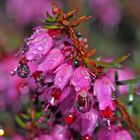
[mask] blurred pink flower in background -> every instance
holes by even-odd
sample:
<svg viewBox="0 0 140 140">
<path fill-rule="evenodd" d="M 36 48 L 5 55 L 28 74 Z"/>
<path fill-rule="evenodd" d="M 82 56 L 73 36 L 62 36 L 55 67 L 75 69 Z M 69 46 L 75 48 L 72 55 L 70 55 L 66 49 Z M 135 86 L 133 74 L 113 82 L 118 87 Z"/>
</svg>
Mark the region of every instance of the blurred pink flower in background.
<svg viewBox="0 0 140 140">
<path fill-rule="evenodd" d="M 118 26 L 119 22 L 120 24 L 121 16 L 121 10 L 120 5 L 119 5 L 117 0 L 90 0 L 90 5 L 91 9 L 95 15 L 99 18 L 99 20 L 105 28 L 106 27 L 113 28 L 117 26 Z"/>
<path fill-rule="evenodd" d="M 46 11 L 48 11 L 52 16 L 51 5 L 52 0 L 8 0 L 7 3 L 7 12 L 9 16 L 9 17 L 14 18 L 15 18 L 15 19 L 18 24 L 23 26 L 28 24 L 31 23 L 39 23 L 39 18 L 44 18 L 45 16 Z"/>
<path fill-rule="evenodd" d="M 115 82 L 115 75 L 117 71 L 118 79 L 116 80 L 121 81 L 126 80 L 130 80 L 134 78 L 135 75 L 133 70 L 131 68 L 125 67 L 124 68 L 116 70 L 112 68 L 108 69 L 107 73 L 106 73 L 109 78 Z M 129 85 L 120 85 L 118 88 L 118 89 L 120 93 L 120 94 L 124 94 L 128 93 L 129 89 Z"/>
<path fill-rule="evenodd" d="M 10 75 L 11 71 L 14 68 L 12 67 L 16 67 L 17 63 L 18 63 L 16 59 L 13 59 L 13 57 L 5 57 L 0 63 L 0 86 L 1 84 L 0 89 L 0 94 L 2 99 L 3 97 L 3 102 L 4 100 L 7 104 L 11 104 L 15 103 L 14 104 L 19 100 L 19 96 L 20 94 L 19 89 L 20 85 L 24 84 L 23 83 L 23 81 L 17 76 L 14 77 L 14 78 Z"/>
<path fill-rule="evenodd" d="M 18 62 L 17 59 L 10 55 L 9 56 L 5 56 L 0 62 L 0 86 L 0 99 L 1 103 L 0 104 L 0 111 L 2 108 L 3 110 L 5 106 L 6 108 L 6 104 L 11 106 L 16 107 L 17 105 L 20 101 L 20 96 L 29 93 L 30 88 L 34 88 L 37 86 L 34 84 L 34 80 L 33 83 L 31 79 L 28 79 L 28 85 L 26 85 L 27 81 L 27 79 L 25 79 L 23 80 L 16 75 L 14 77 L 10 75 L 12 70 L 17 67 Z M 34 64 L 29 64 L 30 66 L 30 71 L 34 70 L 36 68 Z"/>
</svg>

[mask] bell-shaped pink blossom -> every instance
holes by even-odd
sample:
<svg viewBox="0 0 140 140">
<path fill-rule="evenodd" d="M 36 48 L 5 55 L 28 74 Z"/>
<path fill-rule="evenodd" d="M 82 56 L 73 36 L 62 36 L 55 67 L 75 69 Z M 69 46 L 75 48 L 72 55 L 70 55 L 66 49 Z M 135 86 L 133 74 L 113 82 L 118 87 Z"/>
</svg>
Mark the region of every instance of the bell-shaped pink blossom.
<svg viewBox="0 0 140 140">
<path fill-rule="evenodd" d="M 26 55 L 26 58 L 29 60 L 33 60 L 39 58 L 37 57 L 41 57 L 45 55 L 46 55 L 51 48 L 53 44 L 53 42 L 52 37 L 48 35 L 48 30 L 46 29 L 41 28 L 43 27 L 37 27 L 36 30 L 32 36 L 28 39 L 29 41 L 27 43 L 27 47 L 28 45 L 29 49 Z"/>
<path fill-rule="evenodd" d="M 48 54 L 43 62 L 38 66 L 37 70 L 39 71 L 48 72 L 55 69 L 56 67 L 63 63 L 64 59 L 64 57 L 60 50 L 58 49 L 52 49 Z"/>
<path fill-rule="evenodd" d="M 88 69 L 84 67 L 80 66 L 82 67 L 80 67 L 76 69 L 75 70 L 71 79 L 71 83 L 75 88 L 76 91 L 84 90 L 87 91 L 90 89 L 90 83 L 91 81 Z"/>
<path fill-rule="evenodd" d="M 67 64 L 63 64 L 61 65 L 57 68 L 55 72 L 56 74 L 54 84 L 55 85 L 62 89 L 66 86 L 70 79 L 73 73 L 73 70 L 72 65 Z"/>
<path fill-rule="evenodd" d="M 86 114 L 82 114 L 82 128 L 81 132 L 82 136 L 88 134 L 92 134 L 92 133 L 97 126 L 98 125 L 99 115 L 98 111 L 94 109 L 89 110 L 91 111 L 84 113 Z"/>
<path fill-rule="evenodd" d="M 115 88 L 114 84 L 108 77 L 104 76 L 100 78 L 95 81 L 94 88 L 94 93 L 96 97 L 97 95 L 97 99 L 99 103 L 99 106 L 100 110 L 104 110 L 108 107 L 110 107 L 111 110 L 114 110 L 115 108 L 115 107 L 112 100 L 112 94 L 114 90 L 115 92 Z"/>
<path fill-rule="evenodd" d="M 54 140 L 68 140 L 69 138 L 69 133 L 66 128 L 61 125 L 55 125 L 51 133 L 52 137 L 53 135 Z"/>
<path fill-rule="evenodd" d="M 99 131 L 97 135 L 97 140 L 116 140 L 115 137 L 115 132 L 113 128 L 111 129 L 106 128 L 108 127 L 102 127 Z"/>
<path fill-rule="evenodd" d="M 130 134 L 127 130 L 121 129 L 123 130 L 119 130 L 119 131 L 115 133 L 115 140 L 133 140 L 131 135 Z"/>
</svg>

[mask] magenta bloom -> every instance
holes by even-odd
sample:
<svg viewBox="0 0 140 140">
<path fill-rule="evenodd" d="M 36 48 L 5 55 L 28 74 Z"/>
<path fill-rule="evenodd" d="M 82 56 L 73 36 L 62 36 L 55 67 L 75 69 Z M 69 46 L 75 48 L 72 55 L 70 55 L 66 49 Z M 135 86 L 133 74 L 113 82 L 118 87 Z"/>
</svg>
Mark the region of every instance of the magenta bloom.
<svg viewBox="0 0 140 140">
<path fill-rule="evenodd" d="M 81 128 L 82 132 L 81 131 L 82 136 L 87 134 L 92 135 L 92 133 L 97 126 L 98 126 L 99 118 L 100 118 L 99 115 L 98 111 L 94 109 L 91 109 L 90 111 L 82 115 L 82 130 Z"/>
<path fill-rule="evenodd" d="M 99 21 L 104 25 L 102 26 L 113 28 L 117 26 L 118 26 L 119 22 L 120 24 L 121 16 L 121 9 L 117 1 L 115 0 L 90 0 L 90 4 L 92 11 L 96 14 L 99 19 Z"/>
<path fill-rule="evenodd" d="M 132 140 L 132 137 L 128 131 L 122 128 L 118 128 L 117 126 L 111 126 L 111 129 L 109 129 L 106 127 L 101 128 L 98 133 L 98 139 L 96 140 L 105 140 L 103 139 L 112 140 L 123 140 L 121 139 L 126 140 Z"/>
<path fill-rule="evenodd" d="M 29 50 L 26 55 L 26 58 L 29 60 L 34 60 L 38 58 L 36 57 L 41 57 L 47 54 L 48 52 L 51 48 L 53 44 L 53 40 L 51 36 L 49 36 L 47 32 L 48 32 L 47 30 L 40 27 L 37 27 L 35 30 L 34 34 L 29 38 L 28 37 L 28 42 L 26 44 L 29 48 Z"/>
<path fill-rule="evenodd" d="M 34 23 L 38 23 L 40 21 L 39 18 L 44 18 L 45 16 L 46 11 L 47 11 L 52 15 L 53 15 L 51 9 L 52 11 L 51 4 L 52 0 L 35 0 L 37 1 L 31 0 L 8 0 L 7 5 L 7 11 L 9 16 L 13 18 L 15 18 L 16 22 L 20 25 L 23 26 L 33 22 Z"/>
<path fill-rule="evenodd" d="M 57 68 L 55 72 L 56 74 L 54 84 L 55 85 L 62 89 L 66 86 L 70 79 L 73 73 L 73 70 L 72 65 L 67 64 L 63 64 L 61 65 Z"/>
<path fill-rule="evenodd" d="M 52 49 L 46 57 L 44 61 L 38 66 L 37 70 L 39 71 L 48 72 L 55 69 L 56 67 L 63 63 L 64 59 L 63 55 L 60 50 L 56 49 Z"/>
<path fill-rule="evenodd" d="M 81 67 L 80 67 L 76 69 L 73 74 L 71 81 L 72 85 L 74 86 L 76 91 L 85 90 L 83 91 L 88 91 L 90 87 L 90 82 L 91 82 L 89 73 L 87 68 Z"/>
<path fill-rule="evenodd" d="M 100 78 L 95 81 L 94 88 L 94 93 L 96 97 L 97 95 L 97 99 L 99 103 L 99 106 L 100 110 L 104 110 L 108 107 L 110 107 L 111 110 L 114 110 L 115 108 L 115 107 L 112 100 L 112 94 L 114 90 L 115 92 L 115 87 L 113 82 L 108 78 L 105 76 L 104 76 Z"/>
<path fill-rule="evenodd" d="M 100 129 L 97 135 L 97 140 L 116 140 L 115 137 L 115 132 L 113 128 L 111 130 L 106 127 L 104 127 Z"/>
<path fill-rule="evenodd" d="M 123 130 L 118 131 L 115 135 L 115 140 L 122 140 L 120 139 L 127 140 L 132 140 L 132 136 L 130 134 L 127 130 L 121 129 Z"/>
</svg>

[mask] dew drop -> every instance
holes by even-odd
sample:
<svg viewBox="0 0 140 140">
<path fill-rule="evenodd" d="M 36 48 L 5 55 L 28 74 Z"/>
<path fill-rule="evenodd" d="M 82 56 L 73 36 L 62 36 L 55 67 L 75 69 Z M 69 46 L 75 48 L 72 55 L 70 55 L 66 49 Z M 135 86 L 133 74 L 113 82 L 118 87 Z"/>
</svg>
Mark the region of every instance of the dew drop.
<svg viewBox="0 0 140 140">
<path fill-rule="evenodd" d="M 35 51 L 34 49 L 33 54 L 37 54 L 38 53 L 36 49 Z"/>
<path fill-rule="evenodd" d="M 22 54 L 24 54 L 30 49 L 28 48 L 30 47 L 25 44 L 20 50 L 21 55 Z"/>
<path fill-rule="evenodd" d="M 40 51 L 44 50 L 43 49 L 42 46 L 39 46 L 38 49 Z"/>
<path fill-rule="evenodd" d="M 50 60 L 50 62 L 52 65 L 54 61 L 52 60 Z"/>
<path fill-rule="evenodd" d="M 27 78 L 29 76 L 30 72 L 29 66 L 26 64 L 22 64 L 18 66 L 17 71 L 17 75 L 21 78 Z"/>
<path fill-rule="evenodd" d="M 64 79 L 63 78 L 62 76 L 59 76 L 57 80 L 60 82 Z"/>
<path fill-rule="evenodd" d="M 11 72 L 10 75 L 12 76 L 16 75 L 16 70 L 15 70 Z"/>
<path fill-rule="evenodd" d="M 89 79 L 89 76 L 87 75 L 85 75 L 85 79 Z"/>
<path fill-rule="evenodd" d="M 76 92 L 77 91 L 80 91 L 80 87 L 76 86 L 78 87 L 75 87 Z"/>
</svg>

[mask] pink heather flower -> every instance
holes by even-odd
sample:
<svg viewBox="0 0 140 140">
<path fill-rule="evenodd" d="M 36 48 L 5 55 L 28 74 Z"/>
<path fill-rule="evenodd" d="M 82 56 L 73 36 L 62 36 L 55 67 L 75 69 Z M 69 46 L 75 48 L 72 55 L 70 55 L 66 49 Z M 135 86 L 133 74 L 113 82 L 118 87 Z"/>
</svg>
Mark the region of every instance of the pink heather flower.
<svg viewBox="0 0 140 140">
<path fill-rule="evenodd" d="M 34 23 L 38 23 L 40 21 L 39 18 L 44 18 L 45 16 L 46 11 L 48 11 L 53 17 L 51 5 L 52 0 L 35 0 L 37 1 L 31 0 L 8 0 L 7 3 L 7 10 L 8 14 L 11 18 L 15 18 L 15 20 L 19 25 L 23 26 L 33 22 Z"/>
<path fill-rule="evenodd" d="M 118 70 L 116 70 L 112 68 L 108 69 L 108 70 L 106 74 L 109 78 L 115 82 L 115 73 L 117 72 L 118 77 L 118 81 L 129 80 L 134 78 L 134 73 L 132 69 L 125 67 L 125 68 Z M 129 85 L 121 85 L 120 84 L 119 89 L 120 94 L 124 94 L 128 93 L 129 89 Z"/>
<path fill-rule="evenodd" d="M 122 128 L 120 129 L 121 128 L 117 128 L 117 126 L 111 126 L 111 129 L 109 129 L 106 127 L 101 128 L 98 133 L 97 136 L 97 140 L 123 140 L 121 139 L 126 140 L 132 140 L 132 137 L 128 131 Z"/>
<path fill-rule="evenodd" d="M 112 94 L 114 90 L 115 92 L 115 88 L 114 84 L 108 77 L 104 76 L 100 78 L 95 81 L 94 88 L 94 93 L 96 97 L 97 95 L 97 99 L 99 103 L 99 106 L 100 110 L 104 110 L 108 107 L 110 107 L 111 110 L 114 110 L 115 108 L 115 107 L 112 100 Z"/>
<path fill-rule="evenodd" d="M 115 133 L 115 140 L 133 140 L 131 135 L 130 134 L 127 130 L 122 129 L 122 130 L 119 131 Z"/>
<path fill-rule="evenodd" d="M 18 105 L 15 103 L 19 103 L 19 99 L 21 92 L 20 93 L 20 88 L 24 83 L 25 81 L 21 79 L 17 76 L 14 77 L 10 76 L 10 74 L 13 68 L 15 68 L 17 64 L 18 63 L 16 59 L 12 59 L 14 58 L 10 56 L 6 57 L 0 62 L 0 92 L 2 96 L 0 96 L 5 103 L 6 104 L 13 105 L 11 106 Z"/>
<path fill-rule="evenodd" d="M 63 63 L 64 59 L 63 55 L 60 50 L 56 49 L 52 49 L 48 54 L 43 62 L 38 66 L 37 70 L 39 71 L 48 72 L 53 70 L 58 66 Z"/>
<path fill-rule="evenodd" d="M 29 60 L 34 60 L 38 58 L 38 57 L 42 57 L 42 56 L 46 55 L 51 48 L 53 44 L 53 40 L 51 36 L 48 35 L 48 30 L 41 27 L 37 27 L 35 30 L 34 34 L 29 38 L 27 39 L 29 40 L 26 45 L 30 48 L 29 49 L 26 55 L 26 58 Z"/>
<path fill-rule="evenodd" d="M 68 140 L 69 138 L 69 131 L 68 133 L 67 129 L 64 129 L 66 128 L 61 125 L 57 124 L 57 126 L 56 124 L 51 132 L 52 137 L 53 135 L 54 140 Z"/>
<path fill-rule="evenodd" d="M 90 88 L 90 82 L 91 82 L 89 73 L 87 68 L 85 68 L 81 66 L 79 68 L 75 69 L 75 70 L 71 79 L 71 83 L 75 88 L 76 91 L 85 90 L 83 91 L 88 91 Z"/>
<path fill-rule="evenodd" d="M 106 27 L 112 27 L 110 28 L 118 26 L 119 22 L 120 24 L 121 16 L 121 9 L 117 1 L 115 0 L 90 0 L 90 4 L 91 8 L 93 11 L 97 16 L 102 24 Z"/>
<path fill-rule="evenodd" d="M 66 64 L 66 63 L 61 65 L 56 69 L 55 73 L 56 73 L 54 84 L 55 85 L 62 89 L 66 86 L 70 79 L 73 73 L 73 70 L 72 65 Z"/>
<path fill-rule="evenodd" d="M 102 127 L 97 134 L 97 140 L 115 140 L 115 132 L 113 128 L 111 129 L 106 128 L 108 127 Z"/>
<path fill-rule="evenodd" d="M 92 135 L 92 133 L 97 126 L 98 126 L 99 114 L 97 110 L 93 109 L 92 109 L 88 112 L 86 112 L 86 113 L 82 115 L 82 122 L 79 123 L 82 123 L 82 131 L 81 129 L 82 133 L 81 131 L 82 136 L 87 134 Z"/>
</svg>

